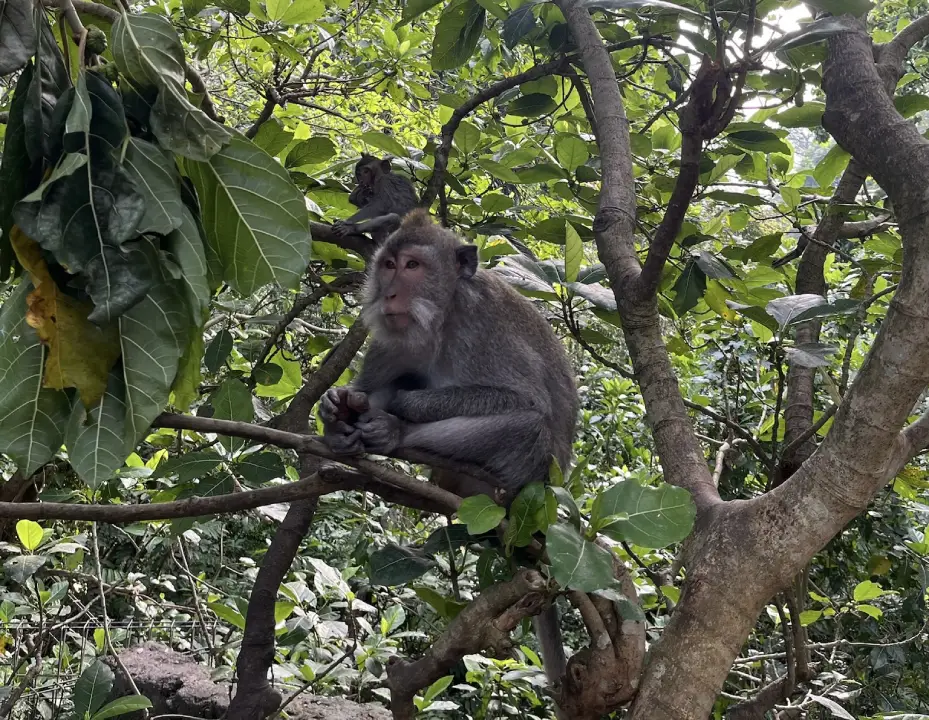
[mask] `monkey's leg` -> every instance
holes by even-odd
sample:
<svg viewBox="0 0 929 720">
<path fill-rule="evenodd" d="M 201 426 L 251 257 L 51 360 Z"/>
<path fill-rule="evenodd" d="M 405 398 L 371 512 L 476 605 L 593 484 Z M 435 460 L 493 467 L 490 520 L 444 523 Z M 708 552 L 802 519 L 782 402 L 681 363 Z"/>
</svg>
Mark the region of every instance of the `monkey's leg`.
<svg viewBox="0 0 929 720">
<path fill-rule="evenodd" d="M 438 458 L 451 459 L 481 467 L 500 479 L 500 487 L 508 492 L 516 492 L 529 482 L 545 479 L 551 450 L 550 435 L 545 424 L 545 419 L 539 412 L 521 411 L 502 415 L 467 417 L 457 417 L 424 424 L 405 423 L 397 449 L 413 449 Z"/>
</svg>

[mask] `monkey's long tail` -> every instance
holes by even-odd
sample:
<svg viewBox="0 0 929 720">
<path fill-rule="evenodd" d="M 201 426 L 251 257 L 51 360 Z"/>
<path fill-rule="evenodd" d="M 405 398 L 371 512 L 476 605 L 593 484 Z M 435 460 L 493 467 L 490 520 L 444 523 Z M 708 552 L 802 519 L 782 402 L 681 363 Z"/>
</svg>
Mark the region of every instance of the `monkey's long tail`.
<svg viewBox="0 0 929 720">
<path fill-rule="evenodd" d="M 566 670 L 566 661 L 558 611 L 554 602 L 550 602 L 541 612 L 533 618 L 533 625 L 541 648 L 543 666 L 550 684 L 554 685 L 558 681 L 562 681 Z M 556 717 L 560 720 L 566 720 L 565 716 L 556 704 Z"/>
</svg>

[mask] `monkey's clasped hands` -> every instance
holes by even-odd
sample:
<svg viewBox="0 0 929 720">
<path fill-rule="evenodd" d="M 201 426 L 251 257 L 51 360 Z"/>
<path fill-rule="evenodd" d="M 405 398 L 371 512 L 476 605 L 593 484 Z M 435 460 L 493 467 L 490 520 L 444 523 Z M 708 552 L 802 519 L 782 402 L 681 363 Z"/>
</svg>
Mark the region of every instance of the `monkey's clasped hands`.
<svg viewBox="0 0 929 720">
<path fill-rule="evenodd" d="M 383 410 L 370 408 L 367 395 L 363 392 L 344 387 L 329 389 L 320 401 L 320 416 L 324 425 L 324 435 L 327 444 L 333 453 L 341 455 L 356 455 L 366 453 L 382 455 L 388 454 L 397 448 L 401 439 L 402 422 L 399 418 Z"/>
</svg>

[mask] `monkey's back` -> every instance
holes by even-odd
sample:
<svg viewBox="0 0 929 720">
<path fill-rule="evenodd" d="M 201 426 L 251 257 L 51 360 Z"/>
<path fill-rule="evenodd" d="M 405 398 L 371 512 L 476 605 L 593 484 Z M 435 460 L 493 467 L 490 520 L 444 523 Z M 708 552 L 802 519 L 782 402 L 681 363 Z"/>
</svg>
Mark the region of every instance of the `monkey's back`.
<svg viewBox="0 0 929 720">
<path fill-rule="evenodd" d="M 530 399 L 546 418 L 552 446 L 550 451 L 564 468 L 570 456 L 579 404 L 573 369 L 564 346 L 550 325 L 529 300 L 521 295 L 495 272 L 481 269 L 471 279 L 459 281 L 446 333 L 447 342 L 441 354 L 443 366 L 457 368 L 457 381 L 466 384 L 485 384 L 489 380 L 498 386 L 511 389 Z"/>
</svg>

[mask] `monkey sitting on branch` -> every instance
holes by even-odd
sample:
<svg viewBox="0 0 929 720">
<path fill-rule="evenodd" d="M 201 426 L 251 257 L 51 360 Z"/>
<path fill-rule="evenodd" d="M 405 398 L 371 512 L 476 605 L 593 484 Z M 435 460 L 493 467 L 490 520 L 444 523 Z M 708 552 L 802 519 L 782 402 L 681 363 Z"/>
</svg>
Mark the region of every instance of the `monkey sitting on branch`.
<svg viewBox="0 0 929 720">
<path fill-rule="evenodd" d="M 570 456 L 579 404 L 572 368 L 562 343 L 534 307 L 498 274 L 478 268 L 477 246 L 462 243 L 454 233 L 437 225 L 422 209 L 413 211 L 377 251 L 369 266 L 361 318 L 373 335 L 360 372 L 351 387 L 330 388 L 319 403 L 325 441 L 334 453 L 394 455 L 405 450 L 485 470 L 481 480 L 459 473 L 434 470 L 432 480 L 441 487 L 463 497 L 484 493 L 510 502 L 527 483 L 547 481 L 553 455 L 564 469 Z M 534 620 L 549 681 L 558 681 L 564 673 L 565 659 L 556 607 L 550 605 Z M 496 480 L 496 487 L 489 486 L 488 475 Z"/>
<path fill-rule="evenodd" d="M 406 178 L 392 172 L 391 162 L 389 158 L 379 159 L 373 155 L 363 154 L 356 164 L 354 173 L 356 186 L 349 196 L 349 202 L 361 209 L 352 216 L 333 225 L 333 232 L 342 237 L 351 234 L 370 234 L 375 243 L 379 245 L 392 232 L 398 228 L 403 217 L 418 206 L 418 199 L 412 183 Z"/>
</svg>

